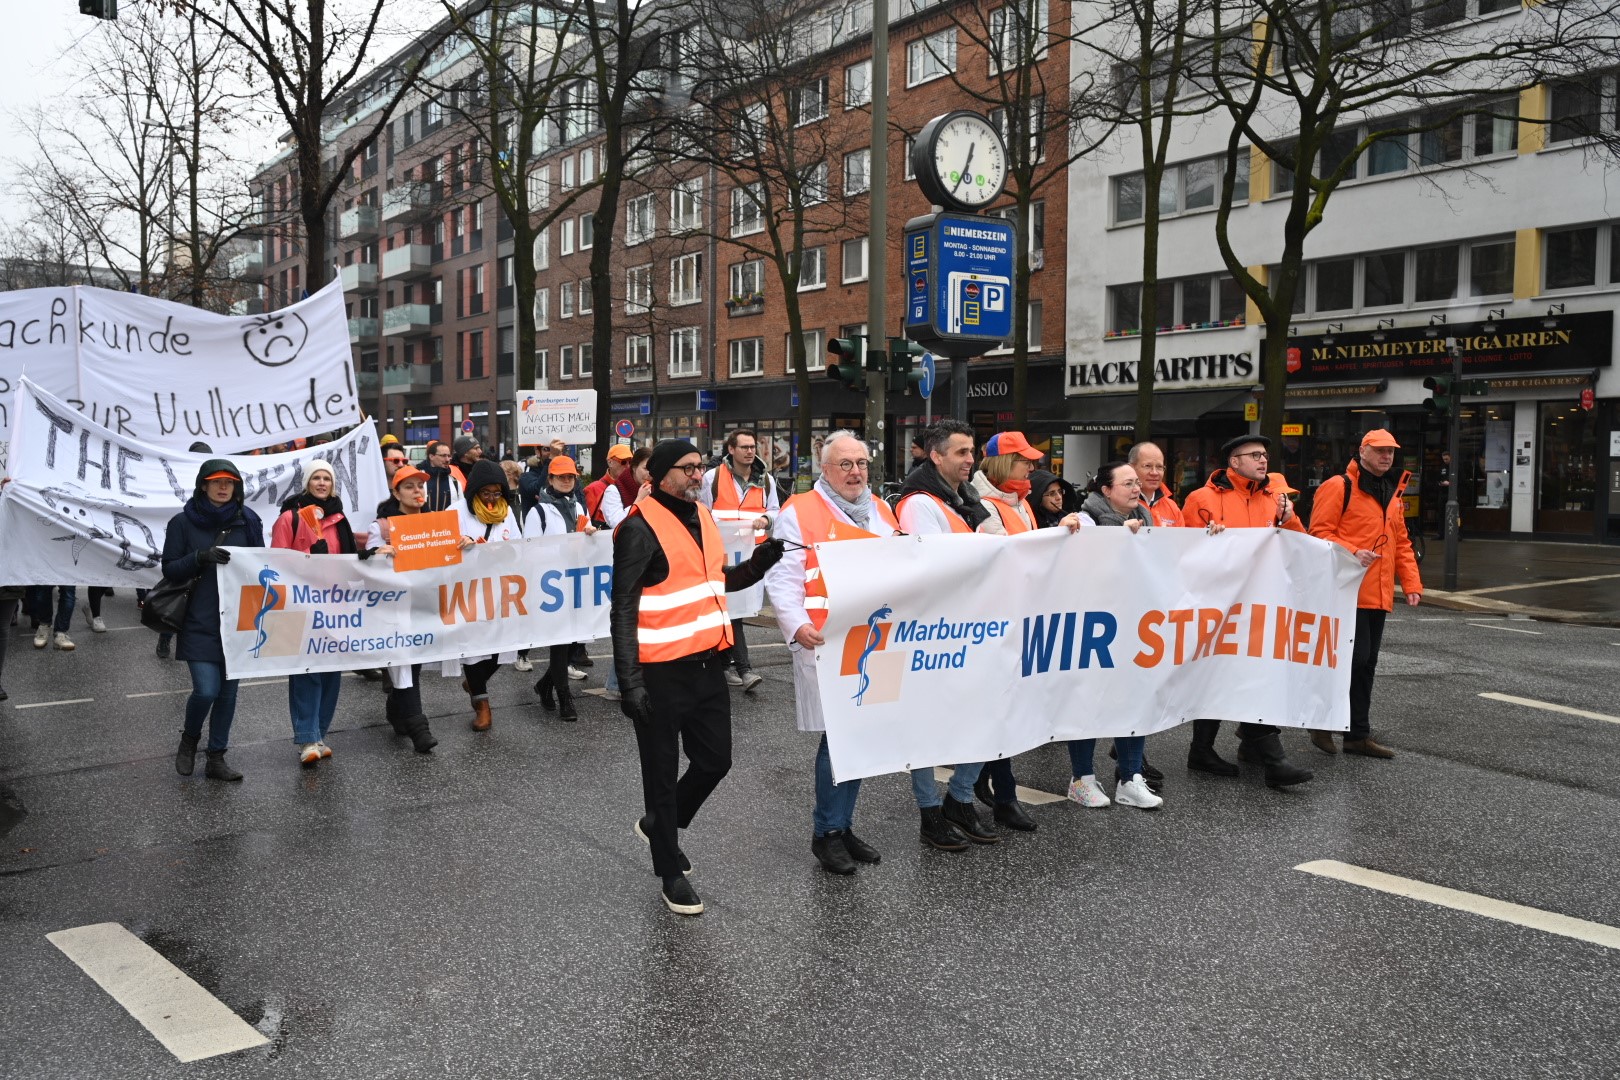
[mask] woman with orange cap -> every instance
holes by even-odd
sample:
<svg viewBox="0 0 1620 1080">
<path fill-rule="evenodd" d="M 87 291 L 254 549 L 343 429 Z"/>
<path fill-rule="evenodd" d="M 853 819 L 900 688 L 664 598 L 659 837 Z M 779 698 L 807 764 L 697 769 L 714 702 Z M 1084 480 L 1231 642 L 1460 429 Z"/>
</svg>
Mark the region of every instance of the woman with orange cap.
<svg viewBox="0 0 1620 1080">
<path fill-rule="evenodd" d="M 577 532 L 591 534 L 598 530 L 590 522 L 578 491 L 578 471 L 573 459 L 564 454 L 551 457 L 548 468 L 547 485 L 538 492 L 535 506 L 528 512 L 524 523 L 526 536 L 559 535 Z M 557 710 L 561 721 L 577 721 L 578 716 L 568 684 L 571 671 L 569 659 L 576 646 L 572 643 L 550 645 L 547 669 L 534 686 L 546 710 Z"/>
</svg>

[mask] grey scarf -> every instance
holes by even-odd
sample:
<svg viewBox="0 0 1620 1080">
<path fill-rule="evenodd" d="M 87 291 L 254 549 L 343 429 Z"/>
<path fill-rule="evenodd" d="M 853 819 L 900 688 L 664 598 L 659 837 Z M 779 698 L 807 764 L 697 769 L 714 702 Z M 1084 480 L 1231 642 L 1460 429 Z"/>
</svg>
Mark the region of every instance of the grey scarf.
<svg viewBox="0 0 1620 1080">
<path fill-rule="evenodd" d="M 1148 526 L 1152 523 L 1147 511 L 1139 504 L 1128 514 L 1122 514 L 1113 507 L 1100 492 L 1091 492 L 1085 499 L 1081 507 L 1082 511 L 1090 515 L 1099 526 L 1123 526 L 1127 519 L 1136 518 Z"/>
<path fill-rule="evenodd" d="M 844 512 L 856 526 L 864 530 L 870 531 L 871 507 L 871 496 L 869 492 L 863 493 L 863 498 L 858 502 L 853 502 L 840 495 L 822 475 L 816 480 L 815 488 L 836 507 Z"/>
</svg>

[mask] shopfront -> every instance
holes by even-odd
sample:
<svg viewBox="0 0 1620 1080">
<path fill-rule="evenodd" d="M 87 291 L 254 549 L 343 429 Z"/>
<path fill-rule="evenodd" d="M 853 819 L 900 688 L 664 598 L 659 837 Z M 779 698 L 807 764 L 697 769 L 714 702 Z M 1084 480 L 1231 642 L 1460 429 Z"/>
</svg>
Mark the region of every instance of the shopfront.
<svg viewBox="0 0 1620 1080">
<path fill-rule="evenodd" d="M 1027 370 L 1026 418 L 1023 432 L 1032 444 L 1060 466 L 1064 458 L 1067 417 L 1062 406 L 1063 367 L 1057 358 L 1041 358 L 1030 361 Z M 982 446 L 993 434 L 1013 428 L 1016 416 L 1013 393 L 1014 372 L 1012 362 L 993 359 L 970 360 L 967 368 L 966 421 L 974 430 L 975 445 Z M 939 362 L 941 378 L 929 403 L 909 395 L 901 403 L 890 400 L 895 436 L 890 446 L 908 460 L 911 440 L 922 433 L 929 422 L 951 414 L 950 361 Z"/>
</svg>

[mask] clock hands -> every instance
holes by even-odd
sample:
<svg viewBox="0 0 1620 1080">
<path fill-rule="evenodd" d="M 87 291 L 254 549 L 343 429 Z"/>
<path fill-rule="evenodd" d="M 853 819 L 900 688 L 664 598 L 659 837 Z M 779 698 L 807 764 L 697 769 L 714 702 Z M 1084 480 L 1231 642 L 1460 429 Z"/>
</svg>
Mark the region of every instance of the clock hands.
<svg viewBox="0 0 1620 1080">
<path fill-rule="evenodd" d="M 970 174 L 969 170 L 973 159 L 976 148 L 976 142 L 970 144 L 968 153 L 956 182 L 952 188 L 953 193 L 959 187 L 963 179 L 966 179 Z"/>
</svg>

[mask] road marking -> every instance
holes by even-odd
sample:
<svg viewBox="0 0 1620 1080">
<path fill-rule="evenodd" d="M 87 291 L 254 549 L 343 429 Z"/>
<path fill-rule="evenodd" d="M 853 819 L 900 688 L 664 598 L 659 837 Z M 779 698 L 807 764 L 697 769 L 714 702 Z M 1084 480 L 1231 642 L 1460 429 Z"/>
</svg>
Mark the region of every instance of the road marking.
<svg viewBox="0 0 1620 1080">
<path fill-rule="evenodd" d="M 100 923 L 46 934 L 47 939 L 73 961 L 181 1062 L 189 1062 L 263 1045 L 270 1041 L 183 972 L 118 923 Z"/>
<path fill-rule="evenodd" d="M 1620 724 L 1620 717 L 1577 708 L 1494 692 L 1484 692 L 1477 695 L 1482 698 L 1544 710 L 1617 724 Z"/>
<path fill-rule="evenodd" d="M 1470 621 L 1466 624 L 1482 628 L 1487 628 L 1505 631 L 1538 636 L 1542 636 L 1542 632 L 1535 631 L 1503 626 L 1485 622 Z"/>
<path fill-rule="evenodd" d="M 1057 795 L 1036 789 L 1028 788 L 1018 784 L 1015 789 L 1016 795 L 1020 801 L 1033 805 L 1044 805 L 1067 800 L 1065 795 Z M 942 767 L 936 766 L 934 771 L 936 780 L 943 783 L 949 783 L 954 770 L 948 767 Z"/>
<path fill-rule="evenodd" d="M 84 698 L 82 699 L 68 699 L 56 701 L 38 702 L 16 705 L 15 709 L 24 709 L 86 703 L 92 702 L 96 699 L 90 698 Z"/>
<path fill-rule="evenodd" d="M 1620 573 L 1600 575 L 1496 586 L 1461 591 L 1451 594 L 1455 596 L 1478 596 L 1509 591 L 1585 583 L 1609 580 L 1620 579 Z"/>
<path fill-rule="evenodd" d="M 190 688 L 182 689 L 151 692 L 128 693 L 124 696 L 129 699 L 145 698 L 183 694 L 188 694 L 192 692 Z"/>
<path fill-rule="evenodd" d="M 1317 860 L 1296 865 L 1295 870 L 1490 918 L 1615 949 L 1620 949 L 1620 928 L 1571 917 L 1537 908 L 1512 903 L 1364 868 L 1333 860 Z"/>
</svg>

